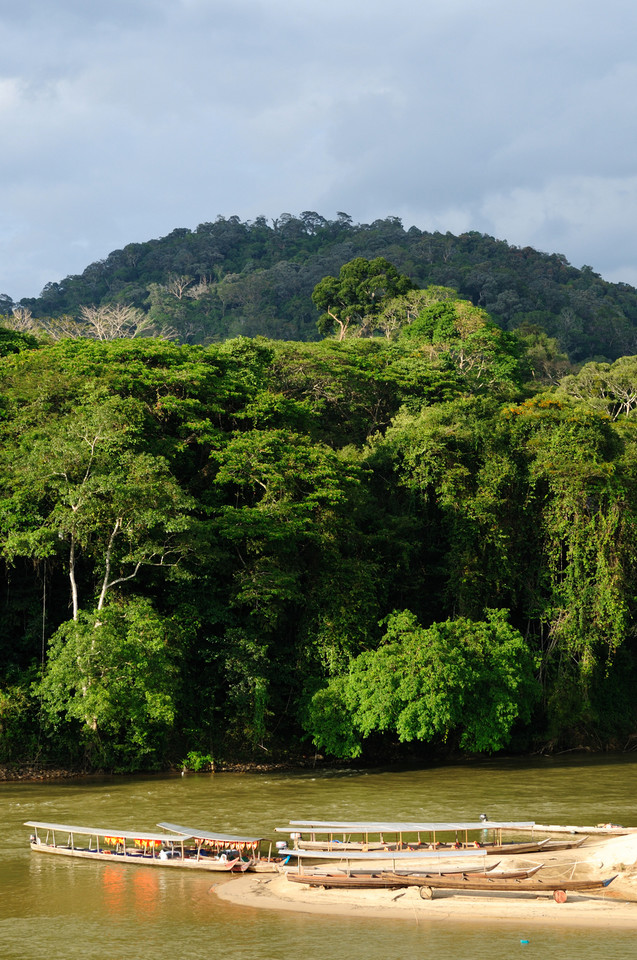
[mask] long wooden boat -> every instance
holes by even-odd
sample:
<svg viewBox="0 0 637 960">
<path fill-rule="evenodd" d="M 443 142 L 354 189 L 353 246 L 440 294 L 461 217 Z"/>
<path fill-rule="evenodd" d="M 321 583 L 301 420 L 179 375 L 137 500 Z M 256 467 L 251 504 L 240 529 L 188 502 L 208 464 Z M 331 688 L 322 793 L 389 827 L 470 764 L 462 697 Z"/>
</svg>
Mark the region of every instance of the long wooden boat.
<svg viewBox="0 0 637 960">
<path fill-rule="evenodd" d="M 359 836 L 368 843 L 371 835 L 378 835 L 382 842 L 388 840 L 387 834 L 394 834 L 395 841 L 401 845 L 413 842 L 408 837 L 416 837 L 417 841 L 435 843 L 439 834 L 454 835 L 459 841 L 463 834 L 467 844 L 469 833 L 477 833 L 483 836 L 488 833 L 501 842 L 502 833 L 532 830 L 535 824 L 533 820 L 461 820 L 446 822 L 418 821 L 354 820 L 289 820 L 289 827 L 277 827 L 277 833 L 287 833 L 292 830 L 291 838 L 316 840 L 319 835 L 327 836 L 329 840 L 351 840 L 353 834 Z M 304 838 L 302 834 L 309 834 L 309 838 Z"/>
<path fill-rule="evenodd" d="M 464 864 L 461 869 L 456 865 L 446 867 L 442 865 L 437 869 L 429 866 L 425 872 L 428 874 L 447 875 L 452 874 L 489 874 L 496 870 L 498 875 L 502 875 L 500 871 L 497 871 L 500 861 L 485 866 L 483 862 L 471 865 Z M 366 870 L 357 869 L 350 872 L 358 876 L 362 876 L 366 874 L 374 874 L 379 872 L 378 868 Z M 392 873 L 398 876 L 406 875 L 407 876 L 417 873 L 413 868 L 409 870 L 392 869 Z M 531 868 L 535 870 L 540 868 L 540 866 Z M 320 870 L 319 866 L 316 871 Z"/>
<path fill-rule="evenodd" d="M 290 821 L 290 826 L 297 828 L 289 834 L 293 849 L 321 852 L 358 851 L 367 852 L 400 850 L 437 849 L 442 851 L 449 849 L 479 849 L 488 855 L 514 855 L 577 847 L 586 841 L 585 835 L 576 840 L 532 839 L 516 842 L 503 842 L 502 835 L 505 831 L 522 831 L 533 826 L 531 822 L 505 821 L 451 822 L 447 823 L 324 821 Z M 289 827 L 277 827 L 276 832 L 289 832 Z M 470 840 L 471 833 L 476 839 Z"/>
<path fill-rule="evenodd" d="M 234 851 L 238 852 L 244 862 L 244 857 L 248 860 L 245 869 L 251 872 L 276 872 L 279 865 L 283 863 L 285 858 L 278 856 L 272 857 L 272 842 L 263 838 L 232 836 L 226 835 L 196 827 L 185 826 L 169 822 L 161 822 L 156 825 L 163 829 L 194 838 L 195 847 L 214 851 L 218 854 L 225 852 L 227 856 Z M 269 848 L 266 854 L 263 845 L 269 842 Z"/>
<path fill-rule="evenodd" d="M 460 877 L 418 874 L 407 877 L 388 873 L 386 878 L 392 882 L 398 879 L 404 881 L 406 886 L 417 886 L 421 888 L 420 896 L 424 899 L 432 899 L 434 889 L 442 889 L 468 891 L 516 893 L 521 892 L 530 892 L 538 894 L 552 894 L 558 902 L 564 902 L 568 892 L 586 892 L 599 891 L 607 887 L 613 880 L 614 876 L 605 880 L 544 879 L 536 876 L 525 878 L 499 878 L 490 876 L 480 877 L 464 875 Z"/>
<path fill-rule="evenodd" d="M 576 842 L 562 841 L 554 841 L 550 838 L 534 841 L 533 840 L 498 844 L 486 843 L 437 842 L 434 844 L 411 842 L 401 844 L 397 842 L 331 841 L 330 842 L 297 840 L 292 850 L 314 853 L 319 856 L 321 852 L 333 852 L 345 854 L 358 851 L 371 854 L 381 851 L 400 851 L 421 852 L 433 849 L 441 854 L 451 850 L 477 850 L 486 855 L 512 855 L 562 849 L 579 846 L 587 838 L 583 837 Z"/>
<path fill-rule="evenodd" d="M 373 861 L 385 861 L 400 862 L 410 860 L 430 860 L 467 859 L 472 860 L 476 857 L 484 857 L 486 852 L 482 849 L 471 848 L 463 849 L 439 848 L 431 849 L 426 847 L 397 850 L 352 850 L 335 848 L 331 850 L 306 850 L 287 847 L 280 847 L 278 851 L 279 855 L 288 859 L 296 859 L 300 862 L 304 860 Z"/>
<path fill-rule="evenodd" d="M 391 875 L 404 877 L 410 881 L 408 885 L 418 885 L 413 882 L 419 878 L 436 877 L 463 879 L 468 876 L 471 880 L 492 879 L 496 881 L 501 880 L 526 879 L 535 875 L 543 868 L 545 864 L 537 864 L 531 867 L 524 867 L 501 870 L 496 870 L 495 866 L 482 869 L 444 870 L 423 872 L 391 871 Z"/>
<path fill-rule="evenodd" d="M 287 879 L 291 882 L 303 884 L 311 887 L 349 889 L 401 889 L 407 886 L 402 877 L 396 876 L 390 876 L 380 873 L 374 873 L 362 875 L 348 874 L 319 874 L 287 873 Z"/>
<path fill-rule="evenodd" d="M 240 850 L 229 847 L 222 851 L 205 849 L 197 843 L 197 838 L 184 834 L 173 835 L 142 831 L 128 831 L 117 828 L 92 827 L 37 821 L 27 821 L 24 825 L 35 829 L 29 841 L 32 851 L 82 859 L 106 861 L 113 863 L 192 869 L 213 872 L 244 872 L 251 862 L 242 858 Z M 245 842 L 257 838 L 240 838 Z"/>
<path fill-rule="evenodd" d="M 530 821 L 484 821 L 424 822 L 367 821 L 324 821 L 297 820 L 289 822 L 289 827 L 277 827 L 275 832 L 288 833 L 293 847 L 318 850 L 359 849 L 364 852 L 373 849 L 385 850 L 395 848 L 399 850 L 412 847 L 435 847 L 439 845 L 473 847 L 489 846 L 494 848 L 502 844 L 502 833 L 532 829 L 534 824 Z M 475 835 L 473 840 L 469 841 L 469 834 Z"/>
<path fill-rule="evenodd" d="M 378 872 L 372 872 L 330 873 L 326 874 L 312 873 L 287 873 L 288 880 L 313 887 L 354 889 L 383 888 L 397 889 L 415 885 L 413 875 Z M 542 864 L 528 870 L 508 871 L 498 875 L 500 879 L 523 879 L 531 876 L 541 869 Z M 442 872 L 429 875 L 447 880 L 462 878 L 466 873 L 450 871 L 440 871 Z M 473 873 L 470 877 L 484 879 L 491 875 L 489 871 L 481 873 Z M 422 875 L 425 880 L 428 875 Z"/>
<path fill-rule="evenodd" d="M 544 838 L 546 839 L 536 841 L 503 843 L 501 844 L 484 844 L 481 848 L 486 855 L 518 855 L 522 854 L 544 852 L 551 849 L 552 838 Z"/>
<path fill-rule="evenodd" d="M 579 848 L 589 839 L 588 836 L 581 836 L 576 840 L 572 839 L 564 840 L 556 840 L 551 838 L 548 844 L 543 847 L 543 850 L 548 851 L 567 850 Z"/>
<path fill-rule="evenodd" d="M 298 873 L 288 872 L 287 878 L 294 883 L 302 883 L 312 887 L 341 887 L 350 889 L 386 886 L 392 888 L 398 888 L 416 886 L 415 878 L 421 876 L 425 879 L 430 876 L 448 879 L 460 879 L 470 873 L 471 877 L 484 879 L 493 875 L 493 866 L 481 872 L 462 871 L 450 869 L 428 874 L 389 873 L 384 871 L 356 871 L 349 873 Z M 528 869 L 502 871 L 496 875 L 498 879 L 523 879 L 531 877 L 542 869 L 543 863 Z"/>
</svg>

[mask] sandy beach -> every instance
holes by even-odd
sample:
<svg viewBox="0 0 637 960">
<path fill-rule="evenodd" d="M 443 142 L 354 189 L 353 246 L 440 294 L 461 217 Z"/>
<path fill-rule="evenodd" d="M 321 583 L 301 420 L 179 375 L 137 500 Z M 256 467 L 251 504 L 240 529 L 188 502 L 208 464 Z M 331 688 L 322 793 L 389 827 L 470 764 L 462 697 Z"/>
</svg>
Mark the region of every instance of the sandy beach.
<svg viewBox="0 0 637 960">
<path fill-rule="evenodd" d="M 541 859 L 519 858 L 502 859 L 498 869 L 506 869 L 543 862 L 545 875 L 557 878 L 573 877 L 579 879 L 616 877 L 610 886 L 598 894 L 569 893 L 567 903 L 558 903 L 549 895 L 538 896 L 534 893 L 496 894 L 485 892 L 468 893 L 437 889 L 433 900 L 421 900 L 418 888 L 356 890 L 315 888 L 290 882 L 285 874 L 244 874 L 215 885 L 214 893 L 222 900 L 239 905 L 273 910 L 379 919 L 404 919 L 411 922 L 453 922 L 501 924 L 546 924 L 637 929 L 637 835 L 607 839 L 591 839 L 578 849 L 545 854 Z"/>
</svg>

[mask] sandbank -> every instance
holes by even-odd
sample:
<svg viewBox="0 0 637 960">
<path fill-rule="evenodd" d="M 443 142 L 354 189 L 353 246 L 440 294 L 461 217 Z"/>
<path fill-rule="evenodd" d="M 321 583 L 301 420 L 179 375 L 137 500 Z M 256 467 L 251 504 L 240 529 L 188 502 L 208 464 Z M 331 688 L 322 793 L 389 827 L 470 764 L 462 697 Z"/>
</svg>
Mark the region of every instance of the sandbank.
<svg viewBox="0 0 637 960">
<path fill-rule="evenodd" d="M 550 895 L 538 896 L 534 893 L 496 894 L 485 892 L 470 893 L 436 889 L 433 900 L 421 900 L 418 888 L 353 890 L 317 888 L 291 883 L 284 874 L 243 874 L 214 885 L 213 891 L 222 900 L 238 905 L 272 910 L 376 919 L 402 919 L 412 922 L 464 922 L 468 923 L 578 926 L 637 929 L 637 836 L 589 841 L 580 849 L 547 854 L 541 859 L 548 874 L 555 877 L 604 878 L 616 875 L 611 885 L 598 894 L 569 893 L 566 903 L 556 903 Z M 530 865 L 533 860 L 511 859 L 500 864 L 502 869 L 523 864 Z"/>
</svg>

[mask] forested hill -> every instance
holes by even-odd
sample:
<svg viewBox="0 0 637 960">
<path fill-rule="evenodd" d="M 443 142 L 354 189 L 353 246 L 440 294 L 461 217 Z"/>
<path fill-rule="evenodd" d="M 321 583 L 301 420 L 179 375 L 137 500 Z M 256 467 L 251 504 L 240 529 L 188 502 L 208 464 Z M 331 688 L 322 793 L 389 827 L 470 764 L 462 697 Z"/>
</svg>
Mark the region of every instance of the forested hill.
<svg viewBox="0 0 637 960">
<path fill-rule="evenodd" d="M 326 275 L 337 275 L 341 266 L 355 257 L 384 257 L 419 287 L 435 284 L 454 288 L 463 297 L 483 307 L 502 328 L 539 327 L 557 341 L 575 363 L 591 359 L 614 360 L 623 355 L 637 353 L 637 290 L 629 285 L 607 283 L 588 266 L 576 270 L 561 253 L 545 254 L 528 247 L 520 248 L 474 231 L 457 236 L 404 227 L 398 218 L 390 217 L 367 224 L 354 224 L 349 216 L 340 212 L 333 221 L 307 210 L 297 217 L 285 213 L 271 223 L 261 216 L 247 223 L 234 216 L 200 224 L 195 230 L 177 229 L 164 238 L 131 244 L 88 266 L 83 273 L 46 286 L 39 298 L 20 301 L 36 317 L 79 317 L 81 308 L 111 303 L 134 305 L 148 315 L 158 333 L 169 331 L 183 342 L 205 344 L 243 335 L 302 341 L 318 340 L 316 309 L 311 299 L 312 288 Z M 4 312 L 10 312 L 12 301 L 4 297 Z"/>
</svg>

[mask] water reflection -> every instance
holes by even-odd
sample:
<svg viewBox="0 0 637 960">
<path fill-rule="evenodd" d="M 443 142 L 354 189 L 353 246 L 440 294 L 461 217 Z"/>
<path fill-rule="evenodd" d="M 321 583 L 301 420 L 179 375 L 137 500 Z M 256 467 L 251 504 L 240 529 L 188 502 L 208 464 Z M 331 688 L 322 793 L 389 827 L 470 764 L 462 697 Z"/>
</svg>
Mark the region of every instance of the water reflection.
<svg viewBox="0 0 637 960">
<path fill-rule="evenodd" d="M 124 910 L 126 902 L 126 878 L 123 873 L 122 869 L 107 866 L 99 873 L 99 882 L 103 889 L 103 896 L 102 900 L 105 913 L 111 916 L 119 916 Z"/>
</svg>

